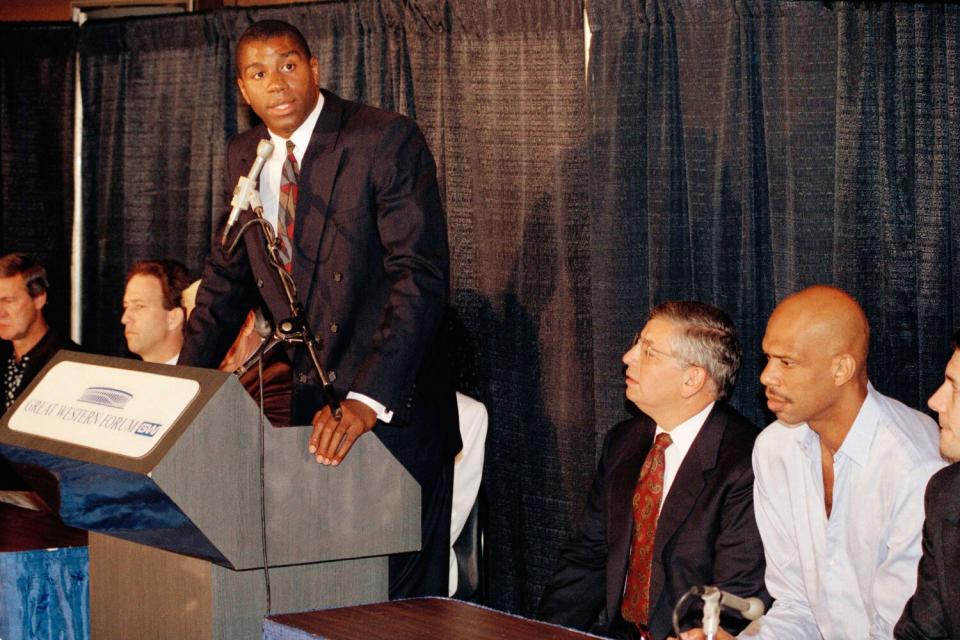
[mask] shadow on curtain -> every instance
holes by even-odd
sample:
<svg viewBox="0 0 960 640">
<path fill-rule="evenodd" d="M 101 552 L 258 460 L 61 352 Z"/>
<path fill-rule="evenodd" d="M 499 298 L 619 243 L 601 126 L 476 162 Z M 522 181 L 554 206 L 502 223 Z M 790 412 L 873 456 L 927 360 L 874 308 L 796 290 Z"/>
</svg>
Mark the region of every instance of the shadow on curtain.
<svg viewBox="0 0 960 640">
<path fill-rule="evenodd" d="M 0 24 L 0 256 L 14 251 L 33 254 L 46 266 L 51 284 L 44 316 L 55 326 L 68 336 L 70 304 L 70 255 L 73 224 L 73 144 L 77 27 L 72 23 Z"/>
</svg>

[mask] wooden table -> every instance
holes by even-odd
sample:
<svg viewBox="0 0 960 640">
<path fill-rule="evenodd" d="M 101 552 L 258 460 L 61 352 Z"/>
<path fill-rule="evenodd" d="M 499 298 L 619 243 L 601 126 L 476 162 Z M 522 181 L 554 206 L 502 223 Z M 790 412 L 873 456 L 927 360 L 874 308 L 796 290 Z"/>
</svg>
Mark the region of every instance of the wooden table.
<svg viewBox="0 0 960 640">
<path fill-rule="evenodd" d="M 266 619 L 263 640 L 283 639 L 287 640 L 317 638 L 328 640 L 478 640 L 532 638 L 551 640 L 581 640 L 598 637 L 500 612 L 460 601 L 443 598 L 421 598 L 292 614 L 275 615 Z"/>
</svg>

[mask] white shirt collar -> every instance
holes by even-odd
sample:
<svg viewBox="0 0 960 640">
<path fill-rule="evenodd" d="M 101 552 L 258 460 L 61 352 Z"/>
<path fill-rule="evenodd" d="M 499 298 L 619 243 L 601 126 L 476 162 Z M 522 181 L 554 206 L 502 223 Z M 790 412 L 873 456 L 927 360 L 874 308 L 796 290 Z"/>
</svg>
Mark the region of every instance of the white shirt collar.
<svg viewBox="0 0 960 640">
<path fill-rule="evenodd" d="M 662 433 L 668 433 L 671 435 L 672 445 L 686 454 L 705 422 L 711 410 L 712 410 L 716 402 L 711 402 L 702 410 L 681 423 L 668 432 L 659 425 L 657 425 L 655 435 Z"/>
</svg>

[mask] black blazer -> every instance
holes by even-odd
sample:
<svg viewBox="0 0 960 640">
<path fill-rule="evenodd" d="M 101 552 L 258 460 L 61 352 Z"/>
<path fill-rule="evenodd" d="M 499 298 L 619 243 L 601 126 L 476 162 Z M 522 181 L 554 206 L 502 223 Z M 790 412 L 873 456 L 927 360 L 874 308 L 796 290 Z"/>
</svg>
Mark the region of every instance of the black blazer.
<svg viewBox="0 0 960 640">
<path fill-rule="evenodd" d="M 922 542 L 923 553 L 919 565 L 916 591 L 906 604 L 904 611 L 894 630 L 896 640 L 912 640 L 960 638 L 960 538 L 960 464 L 955 463 L 934 474 L 928 483 L 925 495 L 925 519 Z"/>
<path fill-rule="evenodd" d="M 453 457 L 460 447 L 454 390 L 437 342 L 449 287 L 447 235 L 432 156 L 419 129 L 410 118 L 345 100 L 323 90 L 324 104 L 301 165 L 294 238 L 293 279 L 309 325 L 321 343 L 322 363 L 341 399 L 349 391 L 363 393 L 395 412 L 390 424 L 378 423 L 373 431 L 420 482 L 419 471 Z M 263 301 L 276 321 L 290 315 L 274 271 L 269 268 L 260 230 L 251 227 L 233 255 L 226 255 L 217 241 L 205 267 L 195 309 L 188 323 L 180 363 L 216 367 L 235 337 L 248 310 Z M 297 347 L 291 356 L 293 381 L 292 424 L 308 424 L 325 401 L 305 349 Z M 227 194 L 255 160 L 257 141 L 270 136 L 262 124 L 232 139 L 228 146 Z M 253 214 L 246 210 L 238 222 L 245 223 Z"/>
<path fill-rule="evenodd" d="M 684 592 L 694 585 L 715 585 L 739 596 L 761 596 L 769 603 L 764 587 L 764 555 L 753 512 L 753 475 L 750 456 L 757 429 L 727 405 L 717 402 L 680 467 L 664 503 L 657 526 L 651 584 L 650 630 L 658 640 L 672 634 L 671 611 Z M 637 479 L 655 435 L 655 424 L 646 415 L 617 424 L 607 435 L 580 527 L 561 550 L 558 569 L 545 588 L 538 616 L 543 620 L 587 631 L 604 609 L 606 630 L 615 634 L 628 565 L 633 528 L 631 502 Z M 682 621 L 688 626 L 700 626 L 701 609 L 695 602 Z M 742 620 L 724 617 L 723 627 L 736 630 L 745 624 Z"/>
</svg>

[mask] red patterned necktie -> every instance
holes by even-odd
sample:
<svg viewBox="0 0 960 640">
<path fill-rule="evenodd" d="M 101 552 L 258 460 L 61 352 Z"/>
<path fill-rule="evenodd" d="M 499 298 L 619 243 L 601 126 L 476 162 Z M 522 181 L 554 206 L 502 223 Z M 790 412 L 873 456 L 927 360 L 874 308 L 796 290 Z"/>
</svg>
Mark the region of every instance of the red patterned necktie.
<svg viewBox="0 0 960 640">
<path fill-rule="evenodd" d="M 629 567 L 621 610 L 624 619 L 635 624 L 643 630 L 648 621 L 652 559 L 657 523 L 663 491 L 663 482 L 665 463 L 664 450 L 673 443 L 668 432 L 657 435 L 654 443 L 643 464 L 633 497 L 632 507 L 634 530 L 631 546 Z"/>
<path fill-rule="evenodd" d="M 277 236 L 280 246 L 279 251 L 282 263 L 287 272 L 292 272 L 292 253 L 295 216 L 298 193 L 299 169 L 298 164 L 293 152 L 295 143 L 286 140 L 287 155 L 283 165 L 280 186 L 278 213 Z"/>
</svg>

